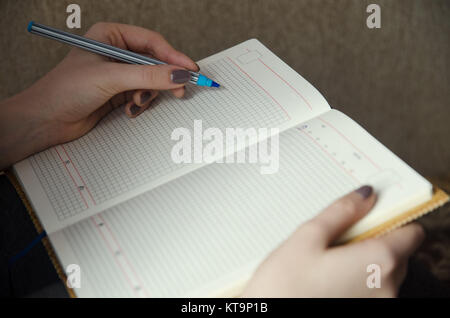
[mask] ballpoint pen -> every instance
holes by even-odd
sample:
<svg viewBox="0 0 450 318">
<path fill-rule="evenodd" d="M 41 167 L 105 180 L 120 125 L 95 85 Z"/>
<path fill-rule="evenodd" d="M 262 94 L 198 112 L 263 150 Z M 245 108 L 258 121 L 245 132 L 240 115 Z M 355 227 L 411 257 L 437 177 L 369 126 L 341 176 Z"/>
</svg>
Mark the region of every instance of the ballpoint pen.
<svg viewBox="0 0 450 318">
<path fill-rule="evenodd" d="M 35 34 L 75 46 L 82 49 L 118 60 L 126 63 L 144 65 L 155 65 L 168 64 L 156 59 L 148 57 L 129 51 L 125 50 L 103 43 L 90 39 L 56 29 L 31 21 L 28 25 L 28 31 L 33 34 Z M 220 87 L 220 85 L 207 77 L 197 72 L 189 71 L 191 75 L 190 83 L 200 86 L 215 87 Z"/>
</svg>

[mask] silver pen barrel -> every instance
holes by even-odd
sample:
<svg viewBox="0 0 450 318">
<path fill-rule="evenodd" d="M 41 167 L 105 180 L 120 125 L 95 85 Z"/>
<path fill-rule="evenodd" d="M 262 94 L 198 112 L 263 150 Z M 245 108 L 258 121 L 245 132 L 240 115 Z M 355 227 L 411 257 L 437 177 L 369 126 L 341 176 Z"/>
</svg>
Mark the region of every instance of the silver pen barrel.
<svg viewBox="0 0 450 318">
<path fill-rule="evenodd" d="M 69 33 L 36 23 L 30 23 L 28 30 L 31 33 L 36 34 L 68 44 L 87 50 L 91 52 L 115 59 L 124 62 L 131 64 L 144 65 L 157 65 L 168 64 L 158 60 L 125 50 L 100 42 Z M 195 72 L 190 71 L 191 75 L 190 83 L 196 84 L 198 79 L 199 74 Z"/>
</svg>

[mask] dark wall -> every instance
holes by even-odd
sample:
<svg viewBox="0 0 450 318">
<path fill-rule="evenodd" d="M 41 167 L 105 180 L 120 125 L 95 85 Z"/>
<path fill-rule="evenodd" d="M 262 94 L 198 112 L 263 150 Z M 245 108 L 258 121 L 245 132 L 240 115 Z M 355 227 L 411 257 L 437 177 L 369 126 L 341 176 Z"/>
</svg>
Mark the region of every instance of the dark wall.
<svg viewBox="0 0 450 318">
<path fill-rule="evenodd" d="M 450 178 L 450 65 L 450 1 L 446 0 L 303 0 L 163 0 L 77 0 L 61 1 L 39 0 L 0 0 L 0 28 L 2 32 L 0 46 L 0 100 L 27 87 L 55 65 L 68 52 L 68 47 L 26 33 L 27 22 L 31 20 L 59 28 L 65 29 L 66 6 L 71 3 L 78 3 L 82 9 L 82 29 L 77 33 L 82 34 L 96 21 L 109 21 L 133 24 L 159 31 L 177 48 L 197 60 L 253 37 L 257 38 L 308 80 L 323 94 L 332 106 L 351 116 L 403 159 L 424 175 Z M 382 28 L 370 30 L 366 26 L 366 7 L 370 2 L 381 5 Z"/>
</svg>

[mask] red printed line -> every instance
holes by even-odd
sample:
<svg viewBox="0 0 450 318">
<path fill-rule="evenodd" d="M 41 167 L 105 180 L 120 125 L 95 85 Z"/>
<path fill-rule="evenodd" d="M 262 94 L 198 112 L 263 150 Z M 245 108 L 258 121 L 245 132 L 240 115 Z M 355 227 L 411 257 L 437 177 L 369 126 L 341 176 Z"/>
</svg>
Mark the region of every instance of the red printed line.
<svg viewBox="0 0 450 318">
<path fill-rule="evenodd" d="M 147 296 L 148 298 L 148 294 L 145 288 L 144 289 L 144 284 L 140 280 L 139 277 L 131 264 L 123 251 L 114 234 L 108 225 L 108 223 L 104 220 L 103 216 L 99 214 L 99 217 L 105 225 L 108 231 L 116 244 L 124 257 L 124 258 L 135 277 L 138 281 L 140 281 L 140 284 L 143 289 L 144 292 Z"/>
<path fill-rule="evenodd" d="M 62 163 L 69 175 L 75 185 L 77 189 L 80 194 L 80 195 L 86 206 L 86 208 L 89 208 L 88 204 L 79 188 L 77 184 L 69 170 L 66 165 L 57 149 L 57 147 L 54 148 L 58 155 Z"/>
<path fill-rule="evenodd" d="M 255 80 L 246 72 L 236 63 L 229 57 L 226 57 L 249 78 L 265 92 L 280 108 L 285 113 L 289 120 L 291 119 L 290 115 L 287 112 L 277 100 L 265 89 Z"/>
<path fill-rule="evenodd" d="M 125 277 L 125 278 L 132 289 L 135 293 L 137 293 L 135 289 L 134 290 L 134 286 L 132 283 L 130 278 L 127 274 L 122 265 L 114 257 L 114 252 L 111 246 L 99 227 L 97 223 L 94 219 L 94 217 L 91 217 L 91 220 L 94 224 L 101 236 L 108 248 L 110 252 L 113 256 L 117 265 L 118 265 Z"/>
<path fill-rule="evenodd" d="M 61 145 L 61 146 L 69 160 L 80 178 L 89 195 L 92 200 L 95 206 L 96 204 L 96 203 L 91 193 L 84 180 L 80 174 L 78 170 L 73 162 L 73 161 L 67 152 L 63 145 Z"/>
<path fill-rule="evenodd" d="M 279 78 L 294 91 L 298 96 L 302 98 L 302 100 L 306 103 L 310 110 L 312 110 L 312 106 L 310 104 L 302 94 L 295 89 L 292 85 L 283 78 L 276 72 L 270 67 L 266 64 L 259 58 L 258 59 L 259 61 L 274 74 Z"/>
<path fill-rule="evenodd" d="M 322 121 L 322 122 L 329 126 L 333 129 L 343 138 L 359 152 L 364 155 L 365 158 L 377 169 L 381 171 L 382 169 L 368 156 L 355 145 L 342 133 L 335 127 L 327 121 L 321 118 L 318 119 Z"/>
<path fill-rule="evenodd" d="M 342 165 L 332 156 L 311 136 L 305 132 L 301 129 L 297 128 L 297 130 L 298 130 L 304 134 L 309 138 L 319 147 L 338 165 L 340 167 L 350 176 L 358 183 L 360 183 L 360 181 L 353 175 Z"/>
</svg>

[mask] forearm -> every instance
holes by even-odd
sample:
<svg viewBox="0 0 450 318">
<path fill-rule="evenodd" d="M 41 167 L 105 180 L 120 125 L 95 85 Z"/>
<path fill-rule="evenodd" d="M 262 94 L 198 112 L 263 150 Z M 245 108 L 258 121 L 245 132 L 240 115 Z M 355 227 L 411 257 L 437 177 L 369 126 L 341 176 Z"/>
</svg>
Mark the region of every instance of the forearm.
<svg viewBox="0 0 450 318">
<path fill-rule="evenodd" d="M 50 139 L 46 128 L 47 124 L 37 115 L 34 108 L 38 102 L 33 97 L 29 96 L 29 89 L 21 93 L 1 102 L 0 103 L 0 171 L 32 154 L 47 148 L 50 144 Z"/>
</svg>

